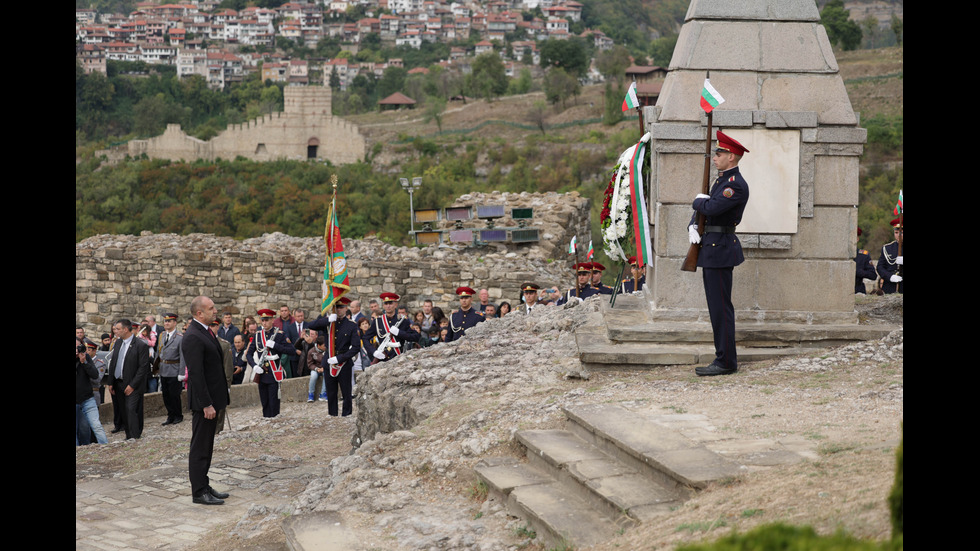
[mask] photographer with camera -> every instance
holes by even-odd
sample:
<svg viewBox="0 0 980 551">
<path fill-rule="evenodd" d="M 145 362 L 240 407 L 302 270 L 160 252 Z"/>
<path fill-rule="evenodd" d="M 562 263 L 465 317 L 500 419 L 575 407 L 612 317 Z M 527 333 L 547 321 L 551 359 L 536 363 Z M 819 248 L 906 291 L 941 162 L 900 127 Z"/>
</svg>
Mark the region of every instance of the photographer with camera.
<svg viewBox="0 0 980 551">
<path fill-rule="evenodd" d="M 76 363 L 75 367 L 76 385 L 76 446 L 90 444 L 90 432 L 94 432 L 98 443 L 103 444 L 107 443 L 105 431 L 99 419 L 98 405 L 93 394 L 93 381 L 98 381 L 100 374 L 92 358 L 88 356 L 86 344 L 76 337 Z"/>
</svg>

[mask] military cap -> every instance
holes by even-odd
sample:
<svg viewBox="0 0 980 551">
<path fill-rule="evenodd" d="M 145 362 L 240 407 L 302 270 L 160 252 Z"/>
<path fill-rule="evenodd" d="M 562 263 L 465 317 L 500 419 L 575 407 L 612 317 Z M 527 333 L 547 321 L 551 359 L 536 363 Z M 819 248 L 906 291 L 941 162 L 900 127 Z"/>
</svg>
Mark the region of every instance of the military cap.
<svg viewBox="0 0 980 551">
<path fill-rule="evenodd" d="M 904 227 L 904 222 L 903 218 L 894 218 L 890 223 L 890 225 L 894 227 L 896 229 L 903 229 Z"/>
<path fill-rule="evenodd" d="M 273 310 L 269 309 L 261 309 L 256 313 L 262 318 L 270 318 L 275 317 L 276 313 Z"/>
<path fill-rule="evenodd" d="M 592 270 L 593 272 L 598 271 L 603 271 L 606 269 L 605 266 L 600 263 L 596 262 L 592 262 Z"/>
<path fill-rule="evenodd" d="M 345 306 L 349 305 L 352 301 L 347 297 L 341 297 L 337 302 L 336 304 Z"/>
<path fill-rule="evenodd" d="M 532 283 L 524 283 L 521 287 L 522 292 L 534 291 L 538 291 L 540 288 L 540 286 L 536 284 Z"/>
<path fill-rule="evenodd" d="M 578 273 L 591 273 L 592 267 L 592 263 L 586 262 L 582 262 L 575 265 L 574 267 Z"/>
<path fill-rule="evenodd" d="M 396 302 L 400 300 L 400 296 L 394 293 L 389 292 L 381 293 L 380 298 L 385 302 Z"/>
<path fill-rule="evenodd" d="M 474 289 L 464 286 L 457 287 L 455 291 L 458 296 L 463 297 L 471 297 L 477 293 Z"/>
<path fill-rule="evenodd" d="M 175 321 L 178 319 L 178 315 L 174 313 L 165 313 L 163 316 L 163 320 L 166 321 Z"/>
<path fill-rule="evenodd" d="M 736 140 L 728 136 L 719 130 L 717 133 L 717 138 L 718 142 L 715 151 L 723 150 L 734 154 L 738 156 L 741 156 L 750 151 Z"/>
</svg>

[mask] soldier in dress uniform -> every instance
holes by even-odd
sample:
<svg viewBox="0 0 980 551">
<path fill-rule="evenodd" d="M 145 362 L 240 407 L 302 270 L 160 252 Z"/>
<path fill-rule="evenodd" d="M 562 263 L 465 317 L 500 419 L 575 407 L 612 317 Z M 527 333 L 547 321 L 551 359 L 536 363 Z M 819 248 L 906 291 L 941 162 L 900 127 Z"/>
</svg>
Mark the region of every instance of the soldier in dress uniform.
<svg viewBox="0 0 980 551">
<path fill-rule="evenodd" d="M 561 305 L 566 303 L 570 300 L 577 296 L 581 300 L 600 293 L 589 284 L 592 276 L 592 263 L 579 263 L 574 266 L 577 273 L 577 283 L 578 289 L 576 294 L 576 288 L 570 288 L 556 303 L 556 305 Z"/>
<path fill-rule="evenodd" d="M 891 294 L 896 292 L 904 294 L 903 281 L 903 258 L 904 250 L 903 227 L 903 220 L 896 218 L 890 222 L 894 229 L 895 240 L 883 246 L 876 267 L 877 273 L 880 277 L 879 284 L 882 291 L 886 294 Z M 900 256 L 899 251 L 900 244 L 902 252 Z"/>
<path fill-rule="evenodd" d="M 600 263 L 596 262 L 592 262 L 591 265 L 592 274 L 591 279 L 591 286 L 600 294 L 609 295 L 613 295 L 613 288 L 605 285 L 602 282 L 602 277 L 603 273 L 606 268 Z"/>
<path fill-rule="evenodd" d="M 262 309 L 257 312 L 262 327 L 257 331 L 255 337 L 249 345 L 246 357 L 253 369 L 253 373 L 258 375 L 258 387 L 264 417 L 276 417 L 280 411 L 279 384 L 274 371 L 280 369 L 279 359 L 289 353 L 291 345 L 287 344 L 285 335 L 274 325 L 275 311 L 268 309 Z M 261 365 L 257 363 L 261 356 L 261 351 L 264 347 L 268 347 L 268 355 Z"/>
<path fill-rule="evenodd" d="M 703 282 L 713 332 L 716 355 L 715 360 L 706 367 L 698 367 L 695 371 L 698 376 L 711 376 L 735 373 L 737 369 L 737 359 L 735 343 L 734 307 L 731 300 L 733 281 L 733 268 L 744 261 L 741 244 L 735 234 L 736 226 L 740 222 L 749 197 L 749 187 L 739 171 L 738 163 L 742 156 L 749 151 L 743 145 L 718 130 L 716 147 L 713 161 L 719 173 L 709 195 L 698 194 L 691 205 L 695 212 L 688 227 L 691 243 L 701 243 L 697 266 L 702 268 Z M 699 237 L 696 227 L 696 218 L 699 213 L 705 215 L 704 235 Z"/>
<path fill-rule="evenodd" d="M 630 267 L 632 278 L 622 282 L 621 292 L 626 293 L 630 293 L 641 290 L 645 283 L 645 272 L 639 267 L 636 255 L 628 259 Z"/>
<path fill-rule="evenodd" d="M 328 404 L 328 415 L 338 416 L 338 385 L 343 396 L 342 416 L 347 416 L 352 414 L 353 360 L 360 350 L 358 326 L 347 317 L 347 310 L 351 300 L 343 296 L 335 305 L 335 312 L 326 316 L 322 315 L 308 325 L 308 329 L 320 331 L 326 337 L 327 349 L 323 356 L 322 365 Z M 330 324 L 334 325 L 332 347 L 330 341 Z"/>
<path fill-rule="evenodd" d="M 877 279 L 877 273 L 871 262 L 870 255 L 866 249 L 858 249 L 854 260 L 856 264 L 855 281 L 854 293 L 866 294 L 866 286 L 863 279 L 869 279 L 873 281 Z M 862 231 L 859 227 L 856 232 L 859 237 L 862 235 Z"/>
<path fill-rule="evenodd" d="M 528 315 L 534 307 L 538 307 L 538 292 L 540 288 L 537 284 L 536 284 L 530 282 L 522 284 L 521 288 L 524 302 L 520 307 L 518 311 L 522 314 Z"/>
<path fill-rule="evenodd" d="M 450 319 L 450 331 L 446 342 L 450 342 L 462 338 L 465 334 L 466 330 L 485 320 L 484 315 L 479 311 L 472 308 L 472 299 L 476 291 L 469 287 L 461 286 L 456 289 L 456 293 L 459 298 L 460 304 L 460 308 L 451 314 Z"/>
<path fill-rule="evenodd" d="M 168 418 L 161 425 L 177 424 L 183 421 L 181 394 L 181 383 L 176 379 L 185 366 L 181 354 L 181 343 L 182 335 L 177 329 L 177 313 L 166 313 L 163 317 L 163 332 L 158 336 L 156 344 L 157 348 L 156 360 L 159 364 L 159 371 L 161 379 L 161 391 Z"/>
<path fill-rule="evenodd" d="M 421 337 L 420 333 L 412 330 L 408 319 L 400 319 L 397 314 L 400 296 L 390 292 L 385 292 L 380 295 L 383 305 L 383 313 L 374 319 L 369 329 L 363 336 L 364 342 L 370 342 L 373 337 L 377 339 L 378 347 L 373 354 L 376 361 L 386 361 L 402 354 L 405 350 L 404 342 L 418 342 Z M 385 342 L 395 342 L 398 346 L 387 346 Z"/>
</svg>

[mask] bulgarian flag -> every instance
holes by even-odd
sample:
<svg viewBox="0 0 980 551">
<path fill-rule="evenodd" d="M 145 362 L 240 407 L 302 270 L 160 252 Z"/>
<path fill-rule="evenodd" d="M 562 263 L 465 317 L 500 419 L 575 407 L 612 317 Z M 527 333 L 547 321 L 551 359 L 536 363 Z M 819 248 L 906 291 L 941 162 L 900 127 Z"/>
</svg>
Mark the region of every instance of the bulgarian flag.
<svg viewBox="0 0 980 551">
<path fill-rule="evenodd" d="M 632 82 L 623 101 L 621 110 L 625 112 L 630 109 L 637 108 L 639 107 L 639 103 L 638 98 L 636 93 L 636 89 L 635 82 Z"/>
<path fill-rule="evenodd" d="M 633 230 L 637 260 L 640 265 L 652 265 L 652 250 L 649 232 L 650 228 L 644 192 L 644 185 L 642 179 L 643 158 L 647 148 L 647 142 L 641 141 L 636 146 L 629 166 L 630 206 L 632 212 Z"/>
<path fill-rule="evenodd" d="M 587 253 L 586 256 L 586 260 L 590 260 L 593 256 L 594 255 L 594 251 L 592 243 L 592 241 L 590 240 Z"/>
<path fill-rule="evenodd" d="M 903 206 L 903 190 L 900 190 L 898 201 L 894 209 L 894 214 L 896 215 L 903 214 L 904 211 Z"/>
<path fill-rule="evenodd" d="M 713 109 L 725 101 L 718 91 L 713 88 L 708 78 L 706 78 L 702 89 L 700 103 L 701 107 L 706 113 L 710 113 Z"/>
<path fill-rule="evenodd" d="M 333 307 L 338 300 L 350 290 L 346 261 L 336 213 L 336 196 L 334 196 L 329 210 L 325 232 L 326 254 L 324 269 L 323 296 L 321 314 L 326 314 L 329 309 Z"/>
<path fill-rule="evenodd" d="M 576 252 L 576 236 L 573 236 L 569 246 L 569 254 L 575 254 Z"/>
</svg>

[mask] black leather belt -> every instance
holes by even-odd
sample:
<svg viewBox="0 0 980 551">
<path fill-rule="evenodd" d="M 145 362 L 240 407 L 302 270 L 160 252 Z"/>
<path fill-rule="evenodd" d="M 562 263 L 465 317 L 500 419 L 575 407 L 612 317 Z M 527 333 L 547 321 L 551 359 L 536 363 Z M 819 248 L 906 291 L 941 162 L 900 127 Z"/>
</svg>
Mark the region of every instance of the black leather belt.
<svg viewBox="0 0 980 551">
<path fill-rule="evenodd" d="M 733 234 L 737 231 L 735 226 L 705 226 L 704 231 L 706 233 L 718 233 Z"/>
</svg>

